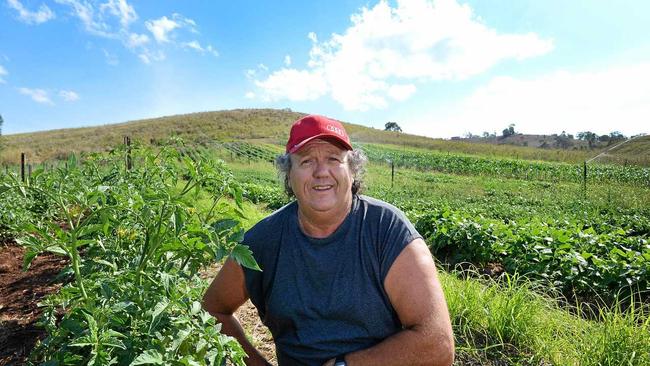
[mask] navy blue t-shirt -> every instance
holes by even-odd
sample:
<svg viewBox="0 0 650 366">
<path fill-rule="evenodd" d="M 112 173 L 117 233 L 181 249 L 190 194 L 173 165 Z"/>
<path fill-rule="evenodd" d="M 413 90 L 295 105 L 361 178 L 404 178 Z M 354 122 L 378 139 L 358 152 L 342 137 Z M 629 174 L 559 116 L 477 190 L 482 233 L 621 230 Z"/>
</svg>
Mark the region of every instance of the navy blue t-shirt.
<svg viewBox="0 0 650 366">
<path fill-rule="evenodd" d="M 351 212 L 333 234 L 326 238 L 319 239 L 306 236 L 299 227 L 296 202 L 290 203 L 258 223 L 245 234 L 244 244 L 250 247 L 262 272 L 244 268 L 247 291 L 263 322 L 270 330 L 274 338 L 279 365 L 321 365 L 330 358 L 372 346 L 403 329 L 384 289 L 384 280 L 395 259 L 408 244 L 421 236 L 400 210 L 384 202 L 365 196 L 354 195 Z"/>
</svg>

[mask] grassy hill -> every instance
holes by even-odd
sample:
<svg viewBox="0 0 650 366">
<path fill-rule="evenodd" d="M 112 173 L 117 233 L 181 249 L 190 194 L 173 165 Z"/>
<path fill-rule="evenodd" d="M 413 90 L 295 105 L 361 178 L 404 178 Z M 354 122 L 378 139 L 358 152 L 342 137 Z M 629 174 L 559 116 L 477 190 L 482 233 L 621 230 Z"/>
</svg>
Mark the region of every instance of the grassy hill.
<svg viewBox="0 0 650 366">
<path fill-rule="evenodd" d="M 21 152 L 26 153 L 28 160 L 34 163 L 67 157 L 70 152 L 108 151 L 122 142 L 124 136 L 130 136 L 132 140 L 147 144 L 157 144 L 172 136 L 178 136 L 189 142 L 205 145 L 219 141 L 245 140 L 283 145 L 286 141 L 290 124 L 305 114 L 286 110 L 264 109 L 239 109 L 225 111 L 205 112 L 162 117 L 101 126 L 56 130 L 9 135 L 4 137 L 4 148 L 0 154 L 0 163 L 6 165 L 15 164 L 19 161 Z M 536 160 L 572 162 L 580 162 L 596 155 L 601 151 L 591 150 L 580 150 L 542 149 L 531 147 L 477 143 L 466 141 L 453 141 L 379 130 L 351 123 L 344 124 L 354 143 L 380 143 L 423 148 L 445 152 Z M 650 141 L 637 146 L 631 142 L 620 151 L 610 151 L 609 155 L 630 154 L 637 156 L 647 156 L 646 165 L 650 165 Z M 637 162 L 629 159 L 631 163 Z"/>
</svg>

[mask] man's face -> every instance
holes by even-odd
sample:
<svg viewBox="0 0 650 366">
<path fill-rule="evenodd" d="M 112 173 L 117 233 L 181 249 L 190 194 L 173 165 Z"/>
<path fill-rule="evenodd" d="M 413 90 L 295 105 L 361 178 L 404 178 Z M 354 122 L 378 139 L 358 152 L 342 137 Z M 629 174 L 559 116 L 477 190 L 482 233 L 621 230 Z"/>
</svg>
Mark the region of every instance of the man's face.
<svg viewBox="0 0 650 366">
<path fill-rule="evenodd" d="M 301 210 L 311 210 L 321 212 L 329 212 L 336 213 L 338 209 L 343 212 L 348 208 L 352 199 L 351 187 L 353 182 L 353 178 L 348 163 L 348 151 L 341 148 L 324 140 L 316 139 L 308 143 L 298 152 L 291 154 L 291 168 L 289 174 L 289 183 L 296 197 Z"/>
</svg>

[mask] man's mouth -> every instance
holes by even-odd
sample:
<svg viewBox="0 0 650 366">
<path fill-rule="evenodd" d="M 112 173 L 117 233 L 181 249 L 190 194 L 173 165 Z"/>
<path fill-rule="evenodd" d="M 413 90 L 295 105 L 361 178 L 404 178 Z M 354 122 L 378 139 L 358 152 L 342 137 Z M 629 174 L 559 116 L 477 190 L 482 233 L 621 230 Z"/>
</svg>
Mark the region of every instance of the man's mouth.
<svg viewBox="0 0 650 366">
<path fill-rule="evenodd" d="M 319 191 L 325 191 L 330 189 L 334 186 L 330 184 L 328 185 L 316 185 L 312 187 L 314 190 Z"/>
</svg>

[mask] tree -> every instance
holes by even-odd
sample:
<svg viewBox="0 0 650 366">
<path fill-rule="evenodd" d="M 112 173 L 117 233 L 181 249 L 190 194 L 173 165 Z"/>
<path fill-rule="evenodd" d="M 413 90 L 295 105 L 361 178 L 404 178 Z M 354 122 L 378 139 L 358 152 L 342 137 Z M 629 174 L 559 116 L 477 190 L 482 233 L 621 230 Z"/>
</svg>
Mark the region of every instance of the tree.
<svg viewBox="0 0 650 366">
<path fill-rule="evenodd" d="M 594 132 L 588 131 L 582 131 L 584 132 L 579 132 L 577 135 L 578 139 L 588 142 L 589 148 L 592 148 L 598 137 Z"/>
<path fill-rule="evenodd" d="M 395 122 L 387 122 L 385 125 L 385 131 L 389 131 L 402 132 L 402 130 L 400 126 Z"/>
<path fill-rule="evenodd" d="M 620 141 L 626 140 L 626 136 L 617 131 L 613 131 L 615 132 L 611 132 L 609 136 L 609 144 L 613 144 Z"/>
<path fill-rule="evenodd" d="M 572 141 L 572 137 L 570 138 L 566 133 L 566 131 L 561 131 L 563 132 L 559 135 L 553 135 L 553 136 L 555 140 L 555 146 L 561 148 L 565 149 L 570 148 L 572 144 L 571 139 Z"/>
<path fill-rule="evenodd" d="M 514 129 L 515 124 L 510 124 L 507 128 L 502 131 L 503 137 L 506 138 L 506 137 L 514 135 L 516 133 Z"/>
</svg>

